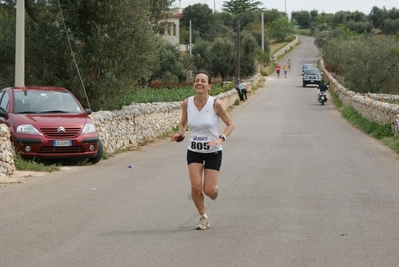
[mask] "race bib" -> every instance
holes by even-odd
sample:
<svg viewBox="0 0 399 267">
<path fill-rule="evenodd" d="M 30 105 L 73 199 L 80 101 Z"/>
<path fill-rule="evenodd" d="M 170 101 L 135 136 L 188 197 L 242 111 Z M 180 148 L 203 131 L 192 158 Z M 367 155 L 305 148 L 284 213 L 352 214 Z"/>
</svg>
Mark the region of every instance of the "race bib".
<svg viewBox="0 0 399 267">
<path fill-rule="evenodd" d="M 208 144 L 208 138 L 206 137 L 195 136 L 192 140 L 191 143 L 191 149 L 196 150 L 200 150 L 198 151 L 205 150 L 209 150 L 210 148 L 210 146 Z"/>
</svg>

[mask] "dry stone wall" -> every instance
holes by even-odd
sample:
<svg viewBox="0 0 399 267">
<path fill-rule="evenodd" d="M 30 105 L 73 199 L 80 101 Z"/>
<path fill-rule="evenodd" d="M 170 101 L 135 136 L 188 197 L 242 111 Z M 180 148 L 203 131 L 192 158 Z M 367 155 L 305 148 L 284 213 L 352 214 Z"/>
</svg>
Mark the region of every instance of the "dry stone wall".
<svg viewBox="0 0 399 267">
<path fill-rule="evenodd" d="M 105 150 L 110 153 L 143 144 L 148 141 L 161 137 L 167 133 L 171 132 L 180 123 L 181 115 L 181 108 L 182 102 L 172 102 L 168 103 L 161 103 L 133 104 L 129 106 L 125 106 L 120 110 L 112 111 L 102 111 L 96 112 L 90 115 L 92 120 L 95 125 L 103 144 Z M 217 96 L 224 104 L 227 109 L 233 105 L 239 97 L 235 90 L 231 90 Z"/>
<path fill-rule="evenodd" d="M 13 157 L 12 148 L 10 140 L 10 134 L 7 126 L 3 124 L 0 124 L 0 175 L 10 175 L 14 173 L 15 169 L 14 161 Z"/>
</svg>

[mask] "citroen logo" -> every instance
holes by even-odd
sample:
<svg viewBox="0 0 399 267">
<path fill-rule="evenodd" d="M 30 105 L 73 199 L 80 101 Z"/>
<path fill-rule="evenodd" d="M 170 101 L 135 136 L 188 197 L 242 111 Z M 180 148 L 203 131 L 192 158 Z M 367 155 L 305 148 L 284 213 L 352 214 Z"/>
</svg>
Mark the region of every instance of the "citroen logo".
<svg viewBox="0 0 399 267">
<path fill-rule="evenodd" d="M 61 132 L 66 133 L 66 131 L 64 127 L 60 126 L 57 130 L 58 134 L 59 133 Z"/>
</svg>

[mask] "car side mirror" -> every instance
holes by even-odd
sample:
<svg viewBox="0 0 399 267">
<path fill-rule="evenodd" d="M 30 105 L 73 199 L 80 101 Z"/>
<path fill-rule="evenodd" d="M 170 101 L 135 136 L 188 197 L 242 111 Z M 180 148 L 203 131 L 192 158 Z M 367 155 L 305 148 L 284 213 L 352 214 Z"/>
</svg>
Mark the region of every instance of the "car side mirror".
<svg viewBox="0 0 399 267">
<path fill-rule="evenodd" d="M 92 110 L 88 108 L 86 108 L 84 109 L 86 114 L 89 115 L 92 113 Z"/>
</svg>

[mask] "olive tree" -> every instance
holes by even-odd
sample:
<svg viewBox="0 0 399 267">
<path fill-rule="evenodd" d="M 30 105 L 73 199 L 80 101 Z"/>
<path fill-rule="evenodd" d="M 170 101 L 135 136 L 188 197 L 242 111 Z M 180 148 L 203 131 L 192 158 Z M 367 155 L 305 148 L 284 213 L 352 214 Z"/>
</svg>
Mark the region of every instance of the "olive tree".
<svg viewBox="0 0 399 267">
<path fill-rule="evenodd" d="M 0 43 L 1 41 L 0 49 L 1 61 L 0 84 L 1 88 L 14 85 L 14 81 L 15 75 L 14 76 L 15 54 L 15 14 L 14 16 L 15 10 L 14 6 L 0 4 Z"/>
<path fill-rule="evenodd" d="M 292 24 L 285 18 L 278 18 L 271 22 L 269 26 L 269 30 L 270 36 L 278 41 L 284 41 L 287 36 L 295 32 Z"/>
<path fill-rule="evenodd" d="M 180 82 L 185 80 L 186 76 L 183 70 L 183 66 L 180 60 L 180 53 L 178 47 L 174 46 L 169 42 L 165 40 L 162 40 L 160 46 L 159 53 L 159 57 L 160 63 L 158 67 L 153 70 L 153 74 L 151 75 L 150 80 L 157 80 L 157 79 L 161 80 L 166 84 L 171 84 Z"/>
<path fill-rule="evenodd" d="M 301 11 L 295 11 L 291 12 L 291 17 L 294 22 L 298 25 L 303 28 L 309 28 L 311 21 L 311 16 L 309 12 L 310 11 L 303 10 Z"/>
<path fill-rule="evenodd" d="M 196 69 L 196 70 L 200 70 L 207 69 L 209 66 L 209 52 L 208 52 L 210 45 L 211 47 L 211 42 L 202 40 L 200 40 L 194 44 L 192 48 L 192 58 L 191 58 L 193 65 Z"/>
<path fill-rule="evenodd" d="M 233 75 L 235 70 L 235 45 L 230 39 L 226 38 L 218 38 L 214 41 L 213 41 L 208 51 L 209 65 L 209 70 L 213 76 L 220 76 L 223 81 L 228 77 Z"/>
<path fill-rule="evenodd" d="M 244 30 L 241 37 L 242 37 L 240 46 L 241 50 L 240 55 L 241 55 L 240 60 L 240 72 L 241 76 L 246 77 L 252 75 L 256 72 L 256 63 L 257 57 L 259 53 L 260 47 L 257 42 L 255 38 L 250 32 L 245 32 Z"/>
<path fill-rule="evenodd" d="M 399 67 L 397 63 L 399 60 L 399 56 L 396 49 L 397 45 L 395 39 L 388 36 L 382 39 L 362 36 L 357 36 L 346 38 L 334 38 L 329 40 L 322 50 L 325 59 L 328 64 L 339 67 L 340 71 L 344 78 L 344 85 L 352 91 L 366 93 L 366 92 L 377 93 L 390 93 L 399 94 L 397 86 L 399 82 Z"/>
<path fill-rule="evenodd" d="M 399 19 L 385 19 L 382 26 L 382 32 L 385 34 L 394 35 L 399 29 Z"/>
</svg>

